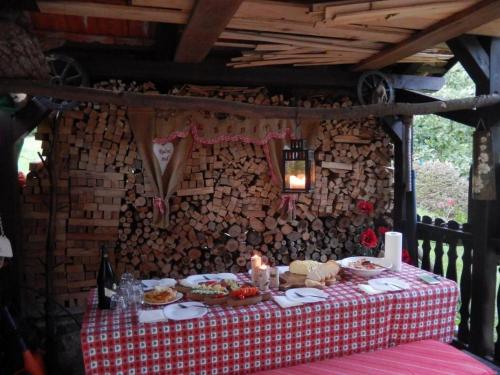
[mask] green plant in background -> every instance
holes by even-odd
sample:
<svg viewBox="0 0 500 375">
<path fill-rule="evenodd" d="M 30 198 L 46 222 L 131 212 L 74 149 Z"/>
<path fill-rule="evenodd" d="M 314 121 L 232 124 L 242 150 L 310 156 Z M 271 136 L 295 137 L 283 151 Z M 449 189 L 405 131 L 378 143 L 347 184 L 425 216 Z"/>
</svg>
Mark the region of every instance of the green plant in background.
<svg viewBox="0 0 500 375">
<path fill-rule="evenodd" d="M 423 208 L 429 216 L 439 217 L 445 220 L 453 220 L 463 222 L 467 221 L 468 185 L 468 180 L 460 175 L 459 170 L 451 162 L 431 161 L 426 161 L 415 165 L 416 177 L 416 195 L 419 208 Z"/>
<path fill-rule="evenodd" d="M 467 222 L 468 179 L 469 171 L 472 160 L 472 138 L 473 128 L 435 115 L 415 116 L 414 137 L 415 166 L 416 172 L 417 209 L 419 214 L 462 222 Z M 475 85 L 460 64 L 456 64 L 445 76 L 446 84 L 441 90 L 432 95 L 444 99 L 460 98 L 475 95 Z"/>
</svg>

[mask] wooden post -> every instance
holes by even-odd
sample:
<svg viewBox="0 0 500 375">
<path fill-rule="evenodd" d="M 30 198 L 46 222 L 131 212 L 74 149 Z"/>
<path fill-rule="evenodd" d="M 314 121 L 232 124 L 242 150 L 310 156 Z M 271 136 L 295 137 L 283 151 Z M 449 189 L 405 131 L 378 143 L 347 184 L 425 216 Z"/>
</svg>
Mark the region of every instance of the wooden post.
<svg viewBox="0 0 500 375">
<path fill-rule="evenodd" d="M 19 197 L 18 171 L 17 164 L 24 136 L 32 130 L 48 113 L 47 109 L 35 101 L 31 101 L 20 111 L 14 114 L 0 111 L 0 179 L 2 183 L 2 194 L 0 194 L 0 211 L 6 236 L 11 240 L 14 256 L 9 266 L 0 270 L 0 305 L 9 303 L 21 308 L 20 287 L 22 283 L 22 224 Z"/>
<path fill-rule="evenodd" d="M 401 232 L 403 231 L 403 212 L 405 197 L 405 193 L 403 167 L 404 162 L 403 159 L 403 140 L 404 126 L 401 120 L 396 117 L 385 117 L 381 119 L 386 131 L 390 136 L 395 148 L 394 153 L 394 205 L 392 217 L 393 217 L 393 230 Z"/>
<path fill-rule="evenodd" d="M 414 265 L 418 265 L 418 257 L 416 233 L 417 227 L 416 199 L 415 192 L 415 173 L 413 169 L 413 116 L 404 116 L 402 120 L 404 126 L 403 149 L 404 152 L 403 157 L 403 175 L 405 191 L 405 225 L 406 245 Z"/>
<path fill-rule="evenodd" d="M 496 295 L 497 257 L 495 248 L 487 243 L 491 233 L 497 233 L 499 224 L 498 199 L 494 201 L 471 200 L 472 204 L 470 220 L 472 224 L 473 242 L 473 260 L 471 312 L 471 350 L 478 355 L 491 355 L 494 349 L 493 340 L 494 318 Z M 500 38 L 491 38 L 489 67 L 490 79 L 489 92 L 500 92 L 500 75 L 498 71 L 500 67 Z M 496 195 L 499 196 L 499 177 L 498 158 L 500 154 L 500 120 L 496 111 L 490 111 L 486 123 L 492 132 L 493 152 L 497 179 L 496 190 Z M 478 86 L 478 91 L 483 89 Z"/>
</svg>

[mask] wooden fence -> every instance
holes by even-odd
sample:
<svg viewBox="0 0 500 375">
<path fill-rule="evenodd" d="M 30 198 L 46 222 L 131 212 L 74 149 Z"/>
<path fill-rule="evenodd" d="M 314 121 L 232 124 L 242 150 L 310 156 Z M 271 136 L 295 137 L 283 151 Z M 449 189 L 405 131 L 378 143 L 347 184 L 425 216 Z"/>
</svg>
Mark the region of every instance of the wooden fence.
<svg viewBox="0 0 500 375">
<path fill-rule="evenodd" d="M 419 254 L 419 266 L 423 269 L 445 277 L 459 283 L 460 289 L 460 322 L 458 328 L 457 343 L 475 352 L 470 342 L 470 326 L 471 320 L 470 309 L 471 303 L 482 303 L 478 296 L 472 301 L 471 297 L 473 253 L 473 239 L 471 231 L 471 225 L 466 223 L 461 225 L 454 221 L 446 222 L 440 218 L 432 219 L 426 215 L 418 218 L 417 227 L 417 234 Z M 494 357 L 495 362 L 500 362 L 500 321 L 496 327 L 496 337 Z M 500 316 L 500 294 L 497 290 L 497 315 Z M 496 244 L 499 240 L 493 240 Z"/>
</svg>

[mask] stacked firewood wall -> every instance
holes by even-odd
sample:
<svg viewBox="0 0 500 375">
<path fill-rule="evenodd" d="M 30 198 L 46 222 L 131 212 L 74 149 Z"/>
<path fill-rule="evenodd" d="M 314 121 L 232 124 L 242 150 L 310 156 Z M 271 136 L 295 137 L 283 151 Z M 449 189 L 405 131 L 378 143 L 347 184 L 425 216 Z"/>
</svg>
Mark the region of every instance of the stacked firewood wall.
<svg viewBox="0 0 500 375">
<path fill-rule="evenodd" d="M 200 272 L 240 272 L 246 270 L 251 256 L 257 249 L 273 263 L 286 264 L 295 259 L 338 259 L 353 253 L 355 246 L 357 230 L 364 218 L 354 209 L 359 199 L 369 200 L 375 204 L 375 216 L 390 225 L 393 197 L 391 164 L 393 149 L 388 137 L 376 120 L 321 122 L 316 141 L 316 184 L 314 193 L 298 195 L 295 220 L 291 220 L 280 208 L 280 190 L 271 183 L 268 165 L 262 147 L 244 143 L 224 143 L 212 145 L 195 144 L 185 167 L 183 180 L 171 202 L 171 226 L 164 231 L 152 226 L 152 187 L 136 149 L 126 116 L 126 108 L 85 103 L 77 110 L 66 112 L 59 131 L 60 153 L 58 167 L 59 174 L 58 195 L 59 209 L 57 219 L 56 289 L 57 299 L 67 307 L 83 308 L 87 291 L 94 286 L 99 262 L 98 246 L 102 245 L 116 249 L 114 262 L 118 275 L 125 271 L 135 272 L 137 276 L 164 276 L 177 277 Z M 43 267 L 38 258 L 42 257 L 46 229 L 46 172 L 42 165 L 33 165 L 24 190 L 24 207 L 27 256 L 25 277 L 29 286 L 40 287 L 43 283 Z M 252 89 L 187 86 L 173 92 L 180 95 L 202 95 L 266 105 L 334 106 L 351 104 L 347 98 L 336 102 L 326 97 L 299 99 L 268 95 L 265 89 Z M 152 91 L 155 87 L 150 84 L 126 86 L 117 80 L 99 86 L 121 90 Z M 37 131 L 47 153 L 49 147 L 50 129 L 41 126 Z"/>
</svg>

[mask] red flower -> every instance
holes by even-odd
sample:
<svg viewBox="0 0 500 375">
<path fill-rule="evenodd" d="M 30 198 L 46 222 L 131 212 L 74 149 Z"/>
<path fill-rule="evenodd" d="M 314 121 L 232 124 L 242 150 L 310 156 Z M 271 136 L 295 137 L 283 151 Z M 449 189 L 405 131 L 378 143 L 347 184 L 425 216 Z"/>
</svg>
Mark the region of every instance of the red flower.
<svg viewBox="0 0 500 375">
<path fill-rule="evenodd" d="M 362 245 L 369 248 L 375 248 L 378 244 L 378 239 L 373 229 L 369 228 L 367 229 L 361 233 L 359 241 L 361 245 Z"/>
<path fill-rule="evenodd" d="M 19 187 L 23 188 L 26 184 L 26 178 L 23 172 L 19 171 L 21 172 L 18 172 L 18 181 Z"/>
<path fill-rule="evenodd" d="M 367 215 L 369 215 L 373 212 L 374 208 L 373 204 L 371 202 L 363 200 L 360 200 L 357 204 L 357 208 L 363 213 Z"/>
<path fill-rule="evenodd" d="M 403 247 L 402 254 L 402 261 L 405 263 L 411 264 L 412 262 L 412 260 L 408 250 L 404 248 Z"/>
<path fill-rule="evenodd" d="M 379 228 L 378 226 L 378 232 L 380 236 L 384 236 L 386 232 L 390 231 L 390 228 L 384 226 L 380 226 Z"/>
</svg>

